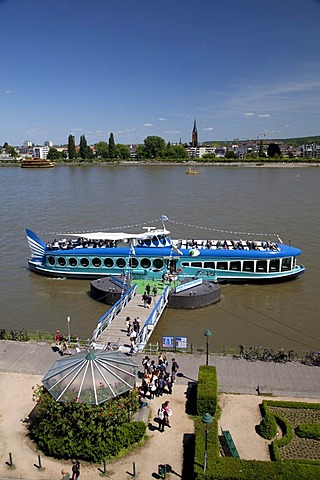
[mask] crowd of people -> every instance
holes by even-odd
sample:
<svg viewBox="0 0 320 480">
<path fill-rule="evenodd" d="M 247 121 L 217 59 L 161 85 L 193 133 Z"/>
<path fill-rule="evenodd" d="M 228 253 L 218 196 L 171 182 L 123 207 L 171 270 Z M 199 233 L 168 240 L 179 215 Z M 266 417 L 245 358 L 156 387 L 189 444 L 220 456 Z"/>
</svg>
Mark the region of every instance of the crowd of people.
<svg viewBox="0 0 320 480">
<path fill-rule="evenodd" d="M 158 361 L 151 360 L 149 356 L 145 356 L 142 361 L 142 364 L 144 368 L 144 372 L 140 389 L 140 397 L 152 399 L 155 397 L 159 397 L 166 393 L 170 395 L 172 394 L 172 389 L 179 366 L 174 357 L 172 360 L 171 371 L 170 371 L 167 359 L 160 351 L 158 357 Z"/>
<path fill-rule="evenodd" d="M 175 358 L 172 358 L 171 369 L 165 355 L 160 352 L 157 361 L 153 360 L 147 355 L 143 358 L 142 363 L 144 370 L 141 387 L 139 389 L 139 403 L 141 408 L 149 404 L 146 399 L 152 400 L 156 397 L 161 397 L 165 394 L 171 395 L 173 386 L 174 385 L 179 366 Z M 169 402 L 167 399 L 158 410 L 158 419 L 159 431 L 163 432 L 165 426 L 171 427 L 169 419 L 172 413 L 169 407 Z"/>
<path fill-rule="evenodd" d="M 245 250 L 243 249 L 256 250 L 260 249 L 275 251 L 279 249 L 278 243 L 267 241 L 245 240 L 239 239 L 241 240 L 193 240 L 195 239 L 189 240 L 190 239 L 184 240 L 180 239 L 177 245 L 179 249 L 181 248 L 220 249 Z"/>
<path fill-rule="evenodd" d="M 79 237 L 76 239 L 68 239 L 70 240 L 64 239 L 59 240 L 55 239 L 51 242 L 47 243 L 46 247 L 48 251 L 53 250 L 61 250 L 59 249 L 66 250 L 84 248 L 98 248 L 117 247 L 117 241 L 110 240 L 89 240 L 83 237 Z"/>
</svg>

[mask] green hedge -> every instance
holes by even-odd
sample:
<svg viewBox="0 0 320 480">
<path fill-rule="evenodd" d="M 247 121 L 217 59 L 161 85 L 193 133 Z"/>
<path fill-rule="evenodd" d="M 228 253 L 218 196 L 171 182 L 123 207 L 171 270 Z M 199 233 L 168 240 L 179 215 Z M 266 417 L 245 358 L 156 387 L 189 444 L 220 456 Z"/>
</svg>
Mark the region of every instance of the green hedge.
<svg viewBox="0 0 320 480">
<path fill-rule="evenodd" d="M 287 461 L 281 462 L 279 448 L 292 440 L 294 433 L 289 423 L 283 416 L 271 413 L 267 405 L 295 408 L 309 408 L 320 409 L 320 404 L 301 403 L 269 401 L 263 401 L 262 412 L 267 416 L 265 429 L 274 432 L 274 428 L 277 422 L 284 436 L 272 443 L 271 454 L 276 461 L 265 462 L 257 461 L 250 461 L 220 456 L 220 447 L 217 418 L 215 417 L 212 424 L 208 426 L 208 448 L 207 467 L 205 475 L 203 471 L 205 446 L 205 435 L 206 427 L 202 422 L 200 417 L 195 419 L 195 442 L 194 475 L 195 480 L 295 480 L 308 480 L 320 478 L 320 462 L 315 463 L 305 460 Z M 217 393 L 216 372 L 206 366 L 199 369 L 198 393 L 197 399 L 201 403 L 197 407 L 199 416 L 204 414 L 207 408 L 212 407 L 211 414 L 217 411 Z M 210 400 L 210 394 L 215 398 Z M 270 419 L 274 415 L 274 422 Z"/>
<path fill-rule="evenodd" d="M 296 427 L 295 430 L 296 435 L 302 438 L 306 438 L 320 440 L 320 424 L 311 424 L 307 423 L 309 424 L 301 424 Z"/>
<path fill-rule="evenodd" d="M 257 432 L 261 437 L 269 440 L 273 439 L 276 435 L 277 431 L 277 426 L 275 418 L 269 411 L 265 403 L 265 401 L 264 400 L 260 406 L 261 413 L 263 418 L 262 419 L 260 423 L 257 427 Z"/>
<path fill-rule="evenodd" d="M 57 402 L 41 387 L 34 394 L 38 403 L 35 415 L 31 418 L 28 426 L 31 438 L 46 455 L 61 459 L 69 459 L 75 457 L 85 461 L 99 463 L 106 458 L 118 456 L 120 452 L 143 439 L 146 431 L 146 426 L 144 422 L 132 422 L 132 418 L 138 407 L 137 393 L 132 391 L 98 406 L 79 404 L 75 402 L 63 403 Z"/>
<path fill-rule="evenodd" d="M 209 366 L 200 366 L 198 376 L 197 399 L 197 414 L 202 417 L 207 411 L 210 415 L 215 416 L 217 412 L 217 408 L 218 386 L 216 368 L 213 366 Z"/>
</svg>

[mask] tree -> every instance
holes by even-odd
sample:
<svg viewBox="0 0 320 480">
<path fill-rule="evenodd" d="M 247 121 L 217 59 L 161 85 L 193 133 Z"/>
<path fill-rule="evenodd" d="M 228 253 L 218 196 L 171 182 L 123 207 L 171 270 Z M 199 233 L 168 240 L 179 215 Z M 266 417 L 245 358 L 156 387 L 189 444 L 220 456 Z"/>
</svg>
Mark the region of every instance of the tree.
<svg viewBox="0 0 320 480">
<path fill-rule="evenodd" d="M 270 143 L 268 147 L 267 153 L 268 157 L 273 158 L 277 155 L 278 157 L 281 155 L 281 151 L 279 145 L 275 143 Z"/>
<path fill-rule="evenodd" d="M 111 131 L 109 138 L 109 156 L 111 159 L 116 158 L 116 152 L 114 136 L 112 132 Z"/>
<path fill-rule="evenodd" d="M 17 156 L 17 153 L 15 149 L 6 142 L 5 143 L 3 147 L 4 148 L 5 148 L 7 154 L 14 158 L 18 157 Z"/>
<path fill-rule="evenodd" d="M 85 135 L 81 135 L 83 136 L 80 136 L 79 153 L 82 160 L 92 158 L 92 153 L 90 148 L 88 147 Z"/>
<path fill-rule="evenodd" d="M 108 143 L 104 141 L 101 141 L 96 144 L 95 145 L 96 155 L 101 158 L 106 159 L 109 157 L 109 148 Z"/>
<path fill-rule="evenodd" d="M 226 155 L 225 153 L 225 158 L 230 159 L 236 159 L 238 158 L 234 151 L 232 150 L 227 150 Z"/>
<path fill-rule="evenodd" d="M 169 141 L 166 147 L 166 151 L 165 153 L 166 157 L 175 159 L 179 159 L 188 158 L 188 154 L 185 148 L 181 145 L 174 145 L 172 146 Z"/>
<path fill-rule="evenodd" d="M 260 141 L 259 150 L 259 158 L 265 158 L 265 155 L 263 145 L 263 140 Z"/>
<path fill-rule="evenodd" d="M 115 148 L 116 153 L 116 157 L 124 160 L 130 158 L 130 151 L 128 147 L 126 145 L 122 144 L 117 144 Z"/>
<path fill-rule="evenodd" d="M 55 160 L 63 158 L 63 152 L 59 152 L 56 148 L 52 147 L 50 147 L 47 157 L 47 159 L 54 160 Z"/>
<path fill-rule="evenodd" d="M 145 145 L 138 145 L 135 152 L 136 158 L 141 159 L 145 159 L 146 157 L 146 149 Z"/>
<path fill-rule="evenodd" d="M 144 141 L 145 150 L 146 158 L 164 158 L 165 156 L 166 146 L 165 142 L 161 137 L 155 136 L 148 136 Z"/>
<path fill-rule="evenodd" d="M 77 157 L 75 143 L 75 138 L 73 135 L 69 135 L 68 140 L 68 155 L 70 160 L 73 159 L 75 159 Z"/>
</svg>

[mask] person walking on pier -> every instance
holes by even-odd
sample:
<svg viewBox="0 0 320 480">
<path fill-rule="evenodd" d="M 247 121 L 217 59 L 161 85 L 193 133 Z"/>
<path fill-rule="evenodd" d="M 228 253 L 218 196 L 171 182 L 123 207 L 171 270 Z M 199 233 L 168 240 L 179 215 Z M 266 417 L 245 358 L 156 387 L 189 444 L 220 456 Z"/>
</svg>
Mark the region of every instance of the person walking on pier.
<svg viewBox="0 0 320 480">
<path fill-rule="evenodd" d="M 148 296 L 146 292 L 146 290 L 142 296 L 142 299 L 144 303 L 144 307 L 147 308 L 147 304 Z"/>
</svg>

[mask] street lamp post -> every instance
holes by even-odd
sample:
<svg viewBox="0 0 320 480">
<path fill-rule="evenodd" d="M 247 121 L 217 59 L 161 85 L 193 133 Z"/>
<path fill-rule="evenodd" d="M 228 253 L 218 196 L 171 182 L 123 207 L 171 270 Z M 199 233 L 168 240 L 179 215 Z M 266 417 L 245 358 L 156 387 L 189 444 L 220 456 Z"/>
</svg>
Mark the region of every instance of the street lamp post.
<svg viewBox="0 0 320 480">
<path fill-rule="evenodd" d="M 204 333 L 204 335 L 206 338 L 206 365 L 208 365 L 209 351 L 209 337 L 213 335 L 212 334 L 211 331 L 207 329 Z"/>
<path fill-rule="evenodd" d="M 67 318 L 68 337 L 68 338 L 69 343 L 71 339 L 70 330 L 70 321 L 71 319 L 69 315 Z"/>
<path fill-rule="evenodd" d="M 213 418 L 207 411 L 202 417 L 201 419 L 204 424 L 206 425 L 205 436 L 205 447 L 204 458 L 203 471 L 205 474 L 207 466 L 208 446 L 208 425 L 212 424 Z"/>
</svg>

